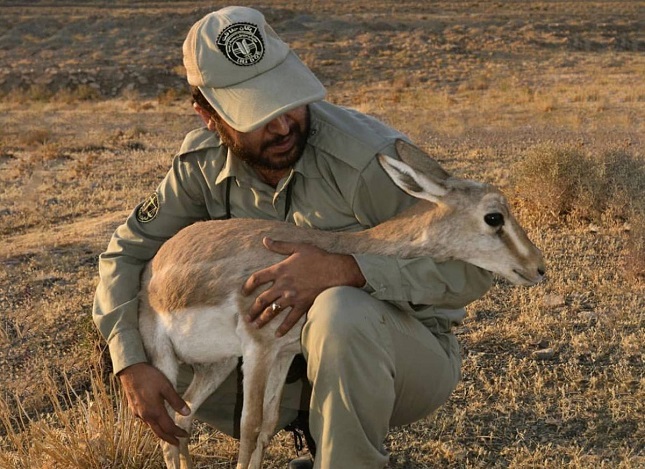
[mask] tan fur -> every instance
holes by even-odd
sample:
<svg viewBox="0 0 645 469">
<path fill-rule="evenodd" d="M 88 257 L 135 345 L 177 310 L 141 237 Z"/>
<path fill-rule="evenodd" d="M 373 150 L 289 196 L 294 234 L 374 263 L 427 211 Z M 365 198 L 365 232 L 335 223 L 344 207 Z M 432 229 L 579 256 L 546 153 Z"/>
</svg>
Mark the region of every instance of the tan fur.
<svg viewBox="0 0 645 469">
<path fill-rule="evenodd" d="M 397 150 L 403 163 L 384 156 L 379 157 L 381 164 L 397 185 L 421 200 L 417 204 L 393 219 L 371 229 L 356 233 L 340 233 L 301 228 L 282 222 L 245 219 L 201 222 L 186 228 L 163 245 L 144 273 L 140 309 L 140 327 L 145 346 L 152 362 L 175 384 L 179 362 L 194 365 L 195 377 L 184 397 L 194 412 L 234 369 L 239 355 L 243 356 L 244 394 L 238 469 L 260 468 L 264 449 L 275 430 L 282 387 L 291 361 L 300 348 L 299 337 L 304 318 L 284 337 L 275 340 L 274 331 L 282 321 L 280 315 L 259 331 L 242 320 L 254 298 L 241 296 L 241 286 L 250 274 L 280 261 L 284 257 L 264 249 L 261 238 L 268 236 L 277 240 L 310 243 L 334 253 L 371 253 L 405 258 L 431 256 L 437 261 L 460 259 L 497 273 L 518 284 L 531 285 L 543 279 L 544 265 L 541 253 L 530 241 L 509 211 L 505 197 L 492 186 L 450 177 L 435 161 L 407 143 L 398 141 Z M 180 449 L 163 443 L 165 461 L 169 468 L 191 467 L 186 440 L 182 440 Z M 498 229 L 486 225 L 484 215 L 497 212 L 504 216 L 505 225 Z M 176 423 L 189 432 L 192 418 L 176 415 Z"/>
</svg>

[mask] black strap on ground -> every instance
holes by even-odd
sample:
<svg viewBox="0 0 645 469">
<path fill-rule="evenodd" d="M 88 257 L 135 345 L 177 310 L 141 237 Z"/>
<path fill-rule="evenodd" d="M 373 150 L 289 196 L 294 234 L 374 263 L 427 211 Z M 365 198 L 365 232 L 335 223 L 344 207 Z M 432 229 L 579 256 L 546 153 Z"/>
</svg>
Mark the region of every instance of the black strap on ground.
<svg viewBox="0 0 645 469">
<path fill-rule="evenodd" d="M 242 357 L 239 357 L 237 366 L 236 371 L 237 382 L 236 383 L 236 399 L 234 408 L 233 437 L 239 439 L 241 434 L 240 430 L 241 422 L 241 418 L 243 403 L 243 384 L 242 361 Z"/>
<path fill-rule="evenodd" d="M 294 439 L 294 445 L 296 450 L 296 454 L 298 457 L 306 445 L 312 457 L 315 457 L 316 451 L 316 445 L 309 428 L 309 412 L 304 410 L 300 410 L 296 419 L 284 428 L 285 431 L 291 431 Z"/>
</svg>

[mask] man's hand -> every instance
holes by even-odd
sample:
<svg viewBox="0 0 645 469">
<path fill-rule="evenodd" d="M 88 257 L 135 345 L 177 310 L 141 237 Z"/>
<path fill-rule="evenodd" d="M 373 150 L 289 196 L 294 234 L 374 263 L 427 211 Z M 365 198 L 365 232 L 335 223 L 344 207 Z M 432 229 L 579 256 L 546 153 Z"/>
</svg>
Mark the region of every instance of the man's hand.
<svg viewBox="0 0 645 469">
<path fill-rule="evenodd" d="M 246 319 L 253 322 L 257 327 L 262 327 L 280 312 L 272 310 L 271 306 L 274 302 L 282 309 L 291 308 L 285 319 L 276 332 L 277 337 L 287 333 L 309 309 L 318 295 L 323 291 L 333 286 L 347 286 L 362 287 L 366 281 L 353 257 L 349 255 L 331 253 L 310 244 L 275 241 L 265 237 L 262 242 L 266 248 L 274 252 L 288 256 L 285 260 L 252 274 L 244 284 L 242 290 L 245 295 L 251 294 L 258 286 L 272 282 L 271 286 L 257 297 Z"/>
<path fill-rule="evenodd" d="M 176 425 L 166 409 L 165 402 L 168 402 L 173 409 L 185 416 L 190 414 L 190 410 L 184 400 L 177 393 L 165 375 L 151 365 L 144 363 L 138 363 L 124 369 L 117 374 L 125 391 L 129 406 L 134 415 L 149 425 L 157 436 L 170 444 L 179 445 L 178 437 L 189 437 L 185 431 Z"/>
</svg>

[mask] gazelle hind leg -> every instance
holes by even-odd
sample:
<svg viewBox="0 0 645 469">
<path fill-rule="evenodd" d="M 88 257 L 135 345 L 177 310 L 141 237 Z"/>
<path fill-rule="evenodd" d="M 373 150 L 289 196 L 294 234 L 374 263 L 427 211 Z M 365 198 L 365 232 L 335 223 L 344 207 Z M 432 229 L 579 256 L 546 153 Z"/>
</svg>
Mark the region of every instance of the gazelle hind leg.
<svg viewBox="0 0 645 469">
<path fill-rule="evenodd" d="M 240 445 L 236 469 L 259 469 L 261 465 L 250 466 L 251 456 L 256 450 L 257 441 L 262 427 L 263 415 L 263 403 L 269 372 L 273 368 L 277 351 L 264 348 L 259 344 L 253 343 L 246 347 L 242 365 L 243 375 L 243 404 L 240 428 Z"/>
<path fill-rule="evenodd" d="M 279 417 L 279 411 L 282 394 L 289 369 L 295 353 L 284 353 L 279 355 L 270 369 L 264 394 L 263 413 L 263 417 L 255 449 L 251 457 L 249 467 L 254 468 L 260 468 L 265 449 L 275 432 Z"/>
</svg>

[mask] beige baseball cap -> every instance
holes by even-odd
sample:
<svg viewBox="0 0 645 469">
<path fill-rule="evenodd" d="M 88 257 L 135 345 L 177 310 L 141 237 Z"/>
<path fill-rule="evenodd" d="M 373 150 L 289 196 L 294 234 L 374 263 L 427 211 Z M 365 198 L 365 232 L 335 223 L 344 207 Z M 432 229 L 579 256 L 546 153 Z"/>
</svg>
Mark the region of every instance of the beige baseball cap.
<svg viewBox="0 0 645 469">
<path fill-rule="evenodd" d="M 189 85 L 198 86 L 204 96 L 222 118 L 237 131 L 249 132 L 258 128 L 280 115 L 294 108 L 323 99 L 326 93 L 324 86 L 309 69 L 267 23 L 262 13 L 251 8 L 232 6 L 210 13 L 192 26 L 183 45 L 183 59 Z"/>
</svg>

